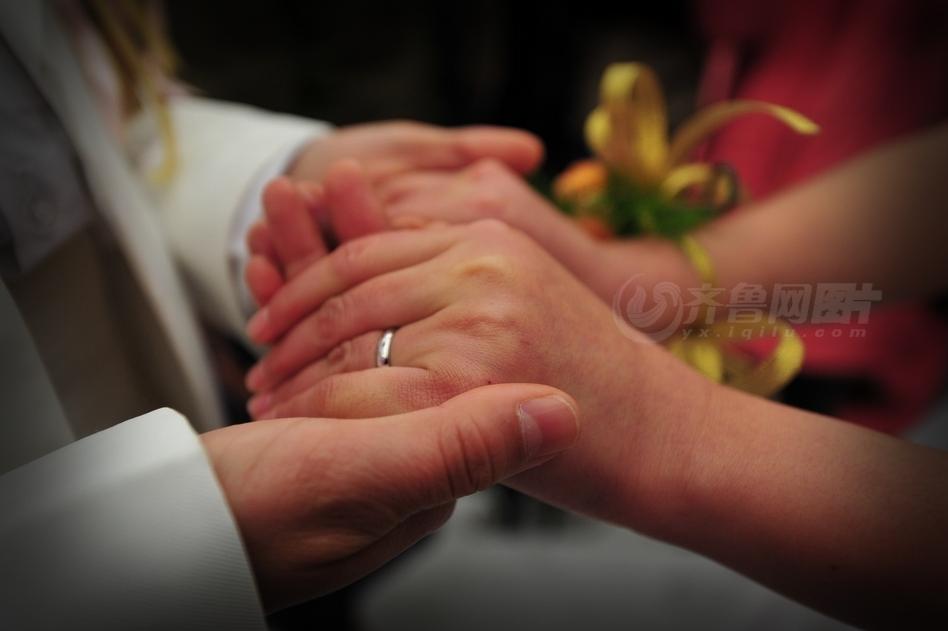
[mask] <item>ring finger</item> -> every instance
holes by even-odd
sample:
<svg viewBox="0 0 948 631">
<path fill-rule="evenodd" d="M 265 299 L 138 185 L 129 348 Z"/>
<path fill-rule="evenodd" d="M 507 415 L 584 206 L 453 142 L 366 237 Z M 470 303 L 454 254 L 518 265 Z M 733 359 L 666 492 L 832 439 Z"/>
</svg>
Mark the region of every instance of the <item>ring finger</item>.
<svg viewBox="0 0 948 631">
<path fill-rule="evenodd" d="M 384 331 L 374 330 L 342 342 L 334 348 L 324 357 L 311 364 L 285 382 L 270 390 L 255 395 L 248 403 L 248 410 L 253 418 L 264 418 L 267 411 L 279 404 L 287 401 L 321 381 L 333 375 L 364 370 L 376 367 L 376 356 L 379 344 Z M 425 321 L 398 328 L 393 337 L 389 356 L 391 366 L 404 367 L 416 367 L 426 351 L 426 341 L 428 337 L 422 331 L 425 327 Z"/>
<path fill-rule="evenodd" d="M 437 270 L 443 263 L 437 257 L 424 264 L 373 278 L 327 301 L 313 313 L 302 320 L 247 374 L 247 387 L 254 392 L 272 389 L 312 362 L 321 359 L 334 348 L 345 341 L 386 326 L 397 326 L 422 320 L 438 311 L 449 298 Z"/>
</svg>

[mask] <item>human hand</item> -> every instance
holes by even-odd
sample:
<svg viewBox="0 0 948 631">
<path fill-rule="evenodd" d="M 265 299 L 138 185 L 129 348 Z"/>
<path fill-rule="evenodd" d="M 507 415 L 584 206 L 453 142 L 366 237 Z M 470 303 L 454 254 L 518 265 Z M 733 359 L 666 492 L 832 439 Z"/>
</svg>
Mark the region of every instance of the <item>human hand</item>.
<svg viewBox="0 0 948 631">
<path fill-rule="evenodd" d="M 315 188 L 305 183 L 296 184 L 297 192 L 286 190 L 290 183 L 276 180 L 267 188 L 264 198 L 267 220 L 254 227 L 251 233 L 251 250 L 269 257 L 278 269 L 282 266 L 290 277 L 309 262 L 326 251 L 318 239 L 309 238 L 313 214 L 330 225 L 343 241 L 384 229 L 415 228 L 432 222 L 465 223 L 487 218 L 499 219 L 529 235 L 582 280 L 587 281 L 602 267 L 600 260 L 606 249 L 592 240 L 585 232 L 530 187 L 518 172 L 494 158 L 483 158 L 464 168 L 453 170 L 407 170 L 379 179 L 372 174 L 372 166 L 353 160 L 344 160 L 326 169 L 322 187 Z M 262 284 L 251 278 L 250 287 Z"/>
<path fill-rule="evenodd" d="M 529 132 L 510 128 L 487 126 L 472 126 L 456 128 L 446 128 L 409 121 L 392 121 L 357 125 L 342 128 L 311 143 L 297 160 L 288 174 L 292 179 L 321 181 L 331 165 L 342 159 L 356 159 L 365 166 L 369 181 L 374 185 L 382 185 L 390 178 L 420 170 L 437 172 L 458 170 L 485 158 L 494 159 L 523 174 L 528 173 L 538 166 L 543 156 L 543 144 Z"/>
<path fill-rule="evenodd" d="M 258 394 L 249 403 L 253 415 L 268 418 L 306 414 L 360 417 L 430 406 L 475 386 L 508 381 L 535 381 L 569 389 L 594 421 L 567 463 L 550 463 L 524 489 L 537 496 L 597 516 L 648 529 L 644 515 L 628 514 L 650 497 L 651 519 L 660 519 L 657 508 L 675 503 L 668 481 L 682 479 L 689 457 L 691 423 L 700 410 L 708 384 L 641 335 L 618 327 L 608 307 L 527 237 L 494 219 L 468 224 L 375 234 L 346 244 L 300 273 L 250 322 L 249 335 L 259 343 L 280 342 L 248 376 L 248 386 Z M 393 368 L 374 369 L 375 347 L 383 328 L 400 325 L 393 344 Z M 623 479 L 604 490 L 589 489 L 590 481 Z M 675 397 L 678 388 L 692 388 L 690 397 Z"/>
<path fill-rule="evenodd" d="M 369 573 L 440 526 L 449 518 L 455 499 L 476 492 L 547 459 L 570 446 L 578 434 L 576 403 L 567 395 L 546 386 L 508 384 L 476 389 L 434 408 L 384 418 L 338 421 L 316 418 L 301 418 L 236 425 L 206 433 L 201 438 L 241 531 L 266 608 L 273 610 L 335 590 Z"/>
<path fill-rule="evenodd" d="M 466 223 L 485 218 L 499 219 L 528 235 L 581 280 L 595 290 L 598 285 L 597 278 L 606 263 L 611 248 L 601 241 L 595 240 L 574 221 L 555 208 L 551 202 L 532 189 L 521 175 L 495 159 L 486 158 L 463 169 L 451 172 L 416 171 L 393 177 L 377 188 L 380 211 L 393 227 L 408 227 L 422 225 L 430 220 L 452 223 Z"/>
<path fill-rule="evenodd" d="M 344 160 L 329 168 L 318 201 L 335 232 L 349 239 L 388 228 L 416 228 L 432 223 L 466 223 L 485 218 L 497 218 L 527 234 L 605 301 L 610 302 L 627 285 L 634 271 L 634 281 L 645 290 L 644 310 L 655 308 L 655 289 L 659 283 L 674 283 L 683 290 L 698 285 L 694 270 L 673 242 L 651 238 L 596 241 L 529 187 L 519 175 L 495 160 L 483 159 L 460 171 L 418 171 L 399 174 L 374 187 L 365 168 L 354 160 Z M 248 284 L 262 306 L 283 284 L 282 268 L 288 278 L 326 252 L 313 225 L 311 200 L 315 195 L 304 182 L 294 184 L 282 178 L 271 183 L 264 196 L 267 218 L 251 232 L 251 250 L 259 254 L 251 260 L 246 276 Z M 669 326 L 666 321 L 657 321 L 653 327 L 656 332 Z"/>
<path fill-rule="evenodd" d="M 271 192 L 268 188 L 269 203 L 265 203 L 266 218 L 250 227 L 247 238 L 252 256 L 246 271 L 248 282 L 258 302 L 262 304 L 296 271 L 327 251 L 327 242 L 343 241 L 389 227 L 387 218 L 377 209 L 357 215 L 331 211 L 348 206 L 330 203 L 322 184 L 334 163 L 346 159 L 357 160 L 364 170 L 362 176 L 371 190 L 379 189 L 390 180 L 421 170 L 428 174 L 447 173 L 484 159 L 494 160 L 519 173 L 527 173 L 536 168 L 543 157 L 543 144 L 533 135 L 521 130 L 486 126 L 474 126 L 450 129 L 406 121 L 394 121 L 346 127 L 313 141 L 305 148 L 288 173 L 288 180 L 279 185 L 283 191 Z M 298 187 L 298 194 L 290 197 L 286 191 L 289 186 Z"/>
</svg>

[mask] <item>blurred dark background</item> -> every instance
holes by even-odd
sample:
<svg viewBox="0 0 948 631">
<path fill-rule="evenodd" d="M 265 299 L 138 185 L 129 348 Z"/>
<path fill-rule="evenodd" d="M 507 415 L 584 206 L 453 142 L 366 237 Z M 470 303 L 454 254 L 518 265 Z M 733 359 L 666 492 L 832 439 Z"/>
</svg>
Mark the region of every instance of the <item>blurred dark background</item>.
<svg viewBox="0 0 948 631">
<path fill-rule="evenodd" d="M 586 115 L 597 102 L 597 82 L 607 63 L 624 60 L 645 61 L 658 71 L 666 90 L 673 124 L 693 110 L 702 53 L 702 41 L 695 31 L 690 2 L 615 3 L 596 0 L 560 2 L 505 2 L 501 0 L 447 2 L 411 0 L 395 3 L 353 1 L 329 3 L 300 0 L 212 3 L 171 0 L 167 5 L 171 35 L 183 59 L 182 78 L 209 96 L 326 120 L 338 125 L 397 118 L 413 119 L 444 125 L 488 123 L 523 127 L 541 136 L 548 146 L 547 172 L 553 173 L 585 153 L 581 130 Z"/>
</svg>

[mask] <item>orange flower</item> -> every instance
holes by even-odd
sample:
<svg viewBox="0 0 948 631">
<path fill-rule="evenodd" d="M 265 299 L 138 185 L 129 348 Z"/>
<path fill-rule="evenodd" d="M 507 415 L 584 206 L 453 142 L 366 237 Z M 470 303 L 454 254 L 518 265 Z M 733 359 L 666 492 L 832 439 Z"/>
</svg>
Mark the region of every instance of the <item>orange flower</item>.
<svg viewBox="0 0 948 631">
<path fill-rule="evenodd" d="M 588 199 L 589 197 L 600 193 L 605 187 L 608 175 L 606 168 L 601 162 L 590 159 L 585 159 L 573 163 L 555 179 L 553 186 L 554 195 L 559 199 L 578 203 Z"/>
</svg>

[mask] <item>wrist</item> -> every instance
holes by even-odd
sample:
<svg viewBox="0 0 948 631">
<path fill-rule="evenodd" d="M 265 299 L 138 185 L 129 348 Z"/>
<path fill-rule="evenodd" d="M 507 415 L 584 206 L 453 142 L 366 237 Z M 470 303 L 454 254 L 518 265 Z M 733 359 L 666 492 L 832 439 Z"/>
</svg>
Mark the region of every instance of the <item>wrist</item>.
<svg viewBox="0 0 948 631">
<path fill-rule="evenodd" d="M 566 389 L 576 396 L 587 424 L 578 459 L 599 472 L 591 477 L 605 486 L 586 490 L 592 504 L 581 503 L 573 508 L 662 539 L 672 539 L 676 534 L 677 521 L 687 510 L 692 491 L 690 479 L 701 469 L 702 438 L 712 417 L 708 414 L 720 386 L 708 380 L 644 336 L 629 337 L 614 329 L 617 333 L 598 345 L 588 339 L 586 349 L 598 347 L 596 365 L 584 365 Z M 614 328 L 612 322 L 599 329 Z"/>
<path fill-rule="evenodd" d="M 652 352 L 651 361 L 643 362 L 644 357 L 637 357 L 635 362 L 644 367 L 633 391 L 626 393 L 626 398 L 637 402 L 625 419 L 628 425 L 636 428 L 635 449 L 641 468 L 630 477 L 630 492 L 635 494 L 631 505 L 641 505 L 644 510 L 631 516 L 636 521 L 630 524 L 634 528 L 651 536 L 678 544 L 686 534 L 681 531 L 693 524 L 695 494 L 709 472 L 706 454 L 709 437 L 717 438 L 715 409 L 723 387 L 705 378 L 656 344 Z"/>
<path fill-rule="evenodd" d="M 628 324 L 652 335 L 686 323 L 680 319 L 686 315 L 684 305 L 691 297 L 689 290 L 702 286 L 699 274 L 676 242 L 660 238 L 635 238 L 599 244 L 602 251 L 596 265 L 593 290 L 604 300 L 631 318 Z"/>
</svg>

